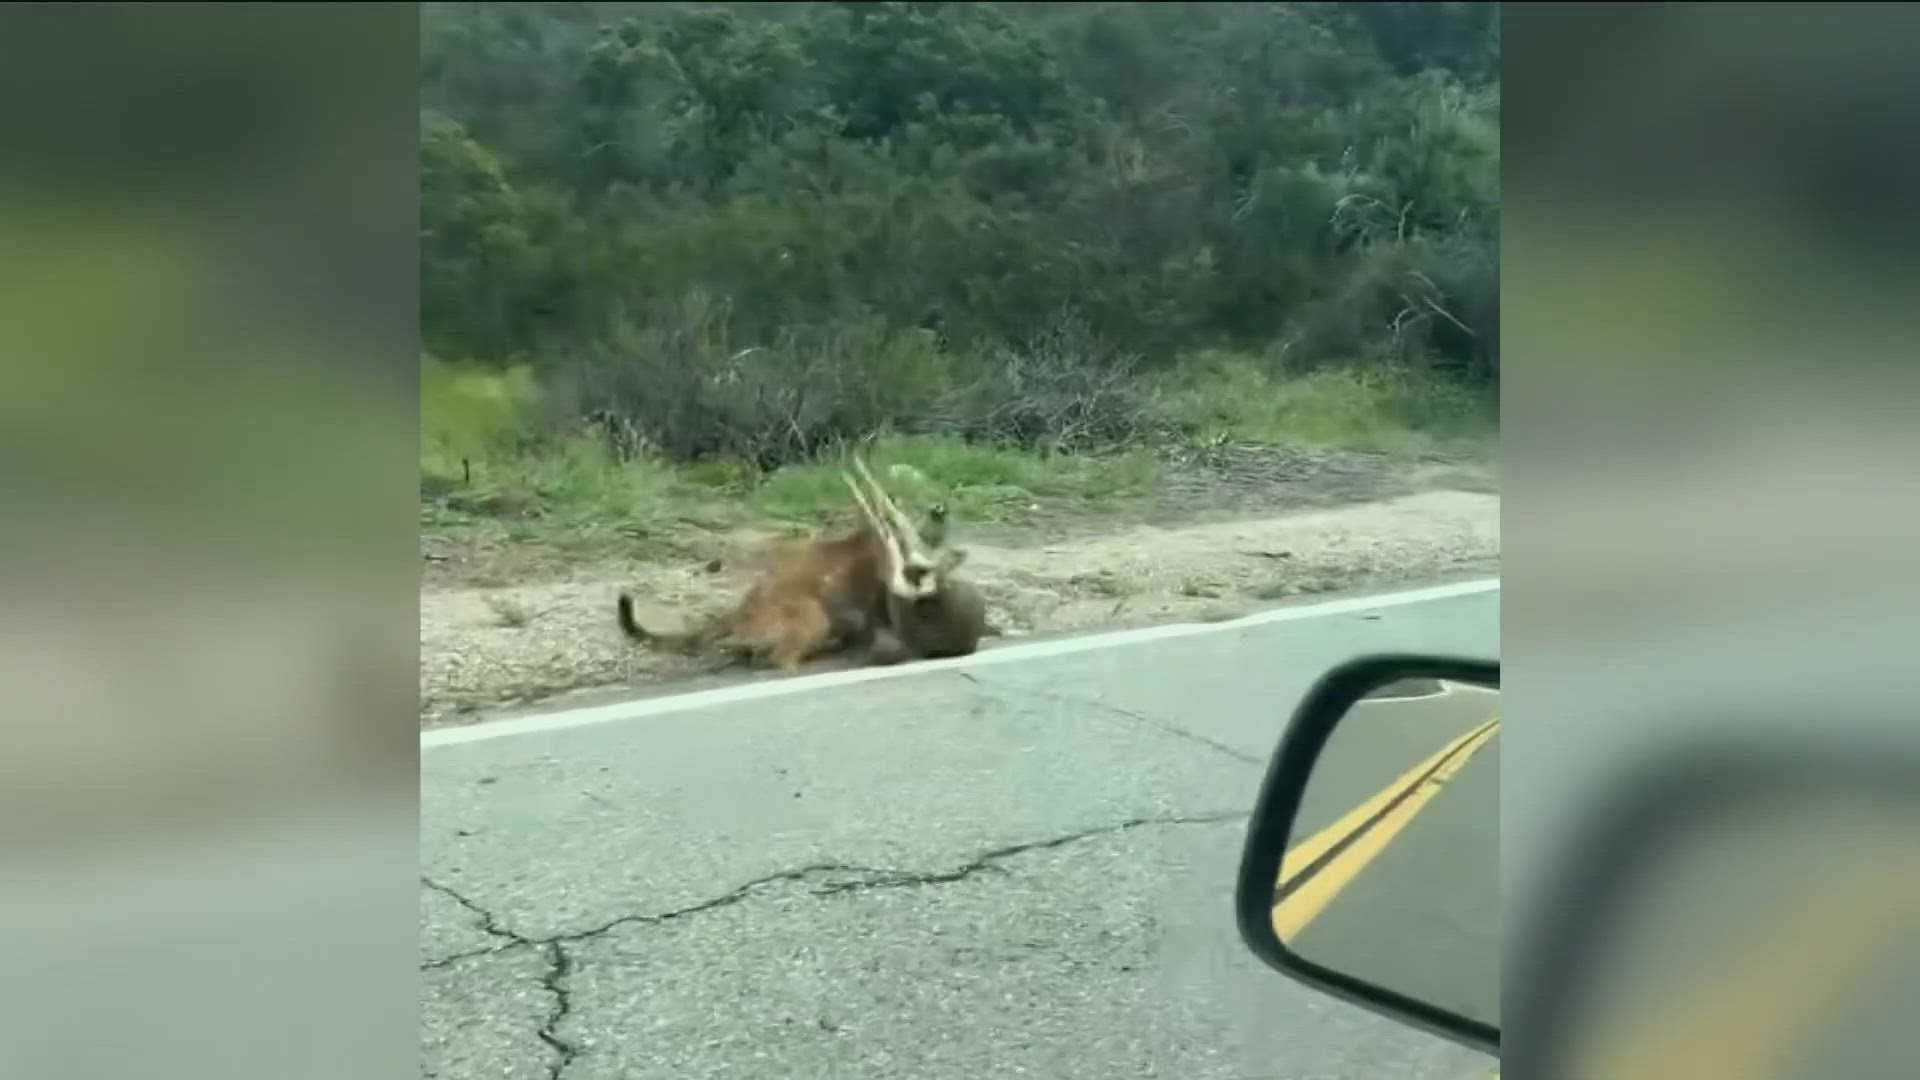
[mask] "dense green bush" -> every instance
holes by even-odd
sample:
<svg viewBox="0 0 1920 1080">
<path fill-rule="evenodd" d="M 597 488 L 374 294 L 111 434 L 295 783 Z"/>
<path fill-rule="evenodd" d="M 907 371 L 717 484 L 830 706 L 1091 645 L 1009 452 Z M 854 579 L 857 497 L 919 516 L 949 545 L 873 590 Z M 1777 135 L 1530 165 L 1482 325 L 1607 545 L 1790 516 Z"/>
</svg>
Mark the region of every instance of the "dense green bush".
<svg viewBox="0 0 1920 1080">
<path fill-rule="evenodd" d="M 439 4 L 422 5 L 422 311 L 426 345 L 437 355 L 537 370 L 550 427 L 596 412 L 618 416 L 667 456 L 783 462 L 883 429 L 1065 448 L 1134 438 L 1163 426 L 1146 379 L 1210 348 L 1267 356 L 1270 375 L 1381 364 L 1485 383 L 1498 375 L 1498 20 L 1493 4 Z"/>
</svg>

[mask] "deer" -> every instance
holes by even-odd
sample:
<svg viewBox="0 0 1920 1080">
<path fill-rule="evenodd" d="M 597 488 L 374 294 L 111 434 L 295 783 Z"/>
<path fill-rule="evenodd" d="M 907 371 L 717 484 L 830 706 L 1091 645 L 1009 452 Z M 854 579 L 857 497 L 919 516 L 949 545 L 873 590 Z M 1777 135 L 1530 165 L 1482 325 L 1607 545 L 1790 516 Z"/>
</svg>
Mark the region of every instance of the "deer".
<svg viewBox="0 0 1920 1080">
<path fill-rule="evenodd" d="M 869 621 L 863 630 L 869 665 L 888 665 L 914 659 L 933 659 L 971 655 L 989 631 L 984 595 L 955 573 L 968 557 L 965 549 L 944 546 L 946 527 L 944 508 L 932 521 L 933 542 L 925 539 L 874 479 L 857 456 L 853 462 L 867 488 L 865 493 L 851 475 L 842 475 L 865 521 L 866 532 L 880 539 L 880 605 L 862 611 Z"/>
<path fill-rule="evenodd" d="M 868 664 L 887 665 L 908 660 L 970 654 L 986 631 L 985 602 L 977 589 L 951 576 L 967 556 L 964 550 L 943 547 L 948 518 L 944 504 L 933 508 L 926 537 L 894 503 L 856 455 L 854 465 L 866 490 L 850 474 L 841 474 L 862 514 L 856 529 L 833 539 L 815 539 L 777 549 L 740 603 L 683 634 L 661 634 L 647 630 L 635 619 L 631 594 L 620 593 L 617 607 L 619 624 L 627 636 L 641 643 L 691 655 L 719 651 L 727 662 L 765 659 L 788 674 L 824 655 L 865 647 Z"/>
</svg>

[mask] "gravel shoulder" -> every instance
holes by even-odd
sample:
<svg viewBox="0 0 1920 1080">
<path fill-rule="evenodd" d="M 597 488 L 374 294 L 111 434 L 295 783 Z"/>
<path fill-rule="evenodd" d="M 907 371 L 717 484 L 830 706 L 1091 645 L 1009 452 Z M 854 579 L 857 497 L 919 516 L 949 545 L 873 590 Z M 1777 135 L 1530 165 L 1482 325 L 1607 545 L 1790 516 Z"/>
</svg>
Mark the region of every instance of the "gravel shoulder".
<svg viewBox="0 0 1920 1080">
<path fill-rule="evenodd" d="M 951 542 L 969 550 L 965 575 L 986 593 L 1003 640 L 1178 622 L 1225 620 L 1304 596 L 1427 583 L 1498 572 L 1500 548 L 1498 474 L 1486 464 L 1436 461 L 1410 463 L 1372 456 L 1229 447 L 1171 465 L 1158 491 L 1132 505 L 1095 511 L 1069 505 L 1033 505 L 1023 520 L 972 529 L 957 521 Z M 636 648 L 623 638 L 613 620 L 613 597 L 623 589 L 640 598 L 642 618 L 666 627 L 727 605 L 746 584 L 736 565 L 766 533 L 694 532 L 678 540 L 678 554 L 570 560 L 528 545 L 430 551 L 421 591 L 421 720 L 426 726 L 471 722 L 493 712 L 588 694 L 615 696 L 703 681 L 697 663 Z"/>
</svg>

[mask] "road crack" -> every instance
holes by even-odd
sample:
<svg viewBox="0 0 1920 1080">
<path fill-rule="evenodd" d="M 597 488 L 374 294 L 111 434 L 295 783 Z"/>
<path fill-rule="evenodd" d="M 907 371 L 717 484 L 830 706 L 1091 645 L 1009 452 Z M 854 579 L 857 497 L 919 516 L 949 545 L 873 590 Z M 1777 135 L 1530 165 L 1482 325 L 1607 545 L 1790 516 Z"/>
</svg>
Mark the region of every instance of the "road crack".
<svg viewBox="0 0 1920 1080">
<path fill-rule="evenodd" d="M 451 899 L 464 909 L 479 917 L 481 931 L 505 943 L 467 951 L 422 964 L 421 970 L 441 969 L 465 960 L 518 948 L 544 947 L 548 953 L 547 967 L 541 978 L 542 988 L 554 998 L 554 1008 L 537 1032 L 537 1036 L 560 1056 L 548 1075 L 556 1080 L 577 1055 L 577 1049 L 557 1034 L 557 1027 L 571 1012 L 571 996 L 564 982 L 572 970 L 572 961 L 566 952 L 561 938 L 530 938 L 501 926 L 494 914 L 456 889 L 423 875 L 420 881 L 428 888 Z"/>
<path fill-rule="evenodd" d="M 875 889 L 947 884 L 963 880 L 980 872 L 997 869 L 1001 861 L 1022 854 L 1055 848 L 1098 837 L 1116 834 L 1147 826 L 1216 824 L 1248 818 L 1250 812 L 1238 811 L 1198 815 L 1137 818 L 1056 837 L 1010 845 L 989 851 L 954 869 L 934 872 L 898 872 L 868 881 L 838 884 L 815 890 L 815 895 L 829 895 Z"/>
<path fill-rule="evenodd" d="M 554 1007 L 547 1020 L 537 1033 L 538 1037 L 559 1055 L 549 1072 L 550 1080 L 557 1080 L 578 1055 L 578 1048 L 560 1037 L 557 1031 L 559 1025 L 568 1018 L 572 1010 L 571 993 L 565 983 L 572 970 L 573 963 L 562 942 L 555 940 L 547 944 L 549 952 L 548 967 L 542 979 L 542 985 L 554 998 Z"/>
<path fill-rule="evenodd" d="M 599 937 L 621 926 L 661 924 L 740 903 L 768 887 L 785 882 L 803 882 L 825 876 L 837 878 L 810 890 L 812 895 L 824 897 L 877 889 L 933 886 L 961 881 L 980 873 L 1001 870 L 999 863 L 1016 856 L 1151 826 L 1207 825 L 1247 819 L 1249 811 L 1141 817 L 1052 837 L 993 848 L 952 869 L 920 872 L 834 862 L 816 863 L 759 877 L 710 899 L 662 913 L 626 915 L 591 928 L 532 938 L 502 926 L 494 914 L 462 893 L 423 875 L 423 885 L 449 898 L 479 918 L 482 931 L 502 943 L 460 953 L 421 964 L 421 971 L 444 969 L 462 961 L 519 948 L 541 948 L 547 951 L 547 964 L 540 985 L 553 998 L 554 1006 L 535 1034 L 558 1056 L 549 1073 L 550 1080 L 558 1080 L 582 1050 L 560 1034 L 559 1028 L 572 1015 L 573 1003 L 568 983 L 576 962 L 566 946 Z"/>
<path fill-rule="evenodd" d="M 1263 768 L 1269 763 L 1265 760 L 1170 722 L 1136 711 L 1098 700 L 1036 689 L 1021 688 L 1018 693 L 1023 698 L 1041 698 L 1061 704 L 1096 708 L 1112 715 L 1148 726 L 1162 733 L 1209 748 L 1243 763 Z M 969 679 L 984 690 L 998 697 L 1006 698 L 1010 696 L 1010 688 L 982 681 L 968 674 Z"/>
<path fill-rule="evenodd" d="M 463 960 L 520 947 L 532 947 L 543 943 L 519 934 L 500 925 L 492 913 L 459 891 L 423 874 L 420 880 L 425 887 L 452 900 L 461 907 L 479 918 L 481 932 L 504 943 L 466 951 L 423 964 L 422 970 L 441 968 Z"/>
<path fill-rule="evenodd" d="M 826 874 L 858 874 L 854 880 L 831 881 L 811 890 L 813 896 L 827 896 L 889 888 L 915 887 L 953 883 L 982 872 L 1000 869 L 997 864 L 1014 856 L 1150 826 L 1207 825 L 1247 819 L 1251 814 L 1245 810 L 1194 815 L 1141 817 L 1058 836 L 1009 845 L 987 851 L 950 870 L 914 871 L 841 863 L 817 863 L 756 878 L 714 898 L 663 913 L 623 916 L 594 927 L 533 940 L 533 944 L 570 943 L 593 939 L 621 926 L 659 924 L 726 907 L 746 900 L 767 887 L 785 882 L 801 882 Z"/>
<path fill-rule="evenodd" d="M 1201 814 L 1140 817 L 1047 838 L 1008 845 L 986 851 L 949 870 L 915 871 L 836 862 L 815 863 L 758 877 L 713 898 L 664 912 L 621 916 L 588 928 L 533 938 L 502 927 L 491 912 L 457 892 L 423 877 L 422 881 L 481 917 L 483 930 L 509 944 L 486 949 L 471 950 L 421 965 L 423 969 L 442 968 L 461 960 L 517 947 L 543 948 L 591 940 L 623 926 L 661 924 L 737 904 L 774 884 L 804 881 L 824 875 L 854 875 L 853 880 L 834 880 L 810 891 L 816 896 L 830 896 L 876 889 L 925 886 L 957 882 L 982 872 L 997 869 L 1000 862 L 1021 854 L 1049 849 L 1145 827 L 1219 824 L 1249 818 L 1249 811 L 1226 811 Z"/>
<path fill-rule="evenodd" d="M 754 879 L 716 897 L 662 913 L 623 916 L 589 929 L 568 932 L 541 939 L 540 943 L 575 942 L 594 938 L 625 925 L 663 923 L 739 903 L 766 887 L 783 882 L 798 881 L 824 874 L 857 874 L 874 879 L 895 877 L 899 872 L 887 869 L 840 863 L 818 863 L 775 873 Z"/>
<path fill-rule="evenodd" d="M 1267 765 L 1267 761 L 1172 723 L 1142 713 L 1101 702 L 1087 702 L 1115 715 L 1147 725 L 1167 734 L 1207 747 L 1241 762 L 1263 768 Z"/>
</svg>

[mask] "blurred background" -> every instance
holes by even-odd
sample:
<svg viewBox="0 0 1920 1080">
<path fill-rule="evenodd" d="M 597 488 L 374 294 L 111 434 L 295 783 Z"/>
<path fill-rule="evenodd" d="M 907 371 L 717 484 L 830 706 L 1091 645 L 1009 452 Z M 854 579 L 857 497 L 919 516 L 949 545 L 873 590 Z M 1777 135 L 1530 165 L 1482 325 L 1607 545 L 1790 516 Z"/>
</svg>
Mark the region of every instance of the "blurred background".
<svg viewBox="0 0 1920 1080">
<path fill-rule="evenodd" d="M 19 5 L 0 15 L 0 360 L 0 481 L 7 507 L 0 575 L 0 686 L 6 688 L 0 775 L 0 918 L 11 930 L 0 965 L 0 1073 L 12 1076 L 368 1076 L 404 1074 L 417 1053 L 416 656 L 416 15 L 410 6 L 266 7 Z"/>
<path fill-rule="evenodd" d="M 1920 274 L 1911 258 L 1920 109 L 1911 58 L 1912 7 L 1690 5 L 1511 6 L 1506 11 L 1504 430 L 1507 476 L 1503 624 L 1509 726 L 1502 772 L 1502 860 L 1509 948 L 1506 1068 L 1515 1076 L 1908 1076 L 1920 1051 L 1896 1023 L 1917 1004 L 1906 965 L 1920 920 L 1910 888 L 1916 813 L 1914 700 L 1920 622 L 1911 539 L 1920 520 L 1912 309 Z M 1653 803 L 1667 812 L 1613 818 Z M 1590 891 L 1563 891 L 1573 871 Z"/>
</svg>

